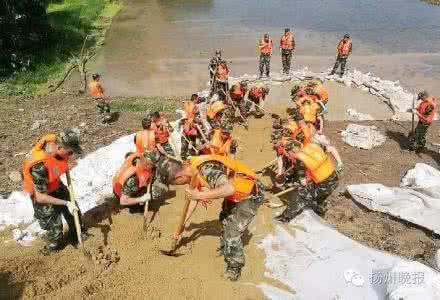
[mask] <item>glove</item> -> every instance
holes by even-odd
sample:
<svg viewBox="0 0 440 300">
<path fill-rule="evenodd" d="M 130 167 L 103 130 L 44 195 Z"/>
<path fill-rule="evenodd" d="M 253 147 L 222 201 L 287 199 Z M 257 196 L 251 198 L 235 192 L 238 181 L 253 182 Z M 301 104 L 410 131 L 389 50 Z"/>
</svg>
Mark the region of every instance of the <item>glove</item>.
<svg viewBox="0 0 440 300">
<path fill-rule="evenodd" d="M 341 162 L 337 164 L 336 168 L 336 172 L 338 176 L 342 175 L 342 174 L 344 170 L 344 166 L 342 162 Z"/>
<path fill-rule="evenodd" d="M 78 207 L 77 207 L 76 203 L 75 203 L 71 201 L 65 201 L 65 205 L 68 209 L 69 213 L 73 216 L 75 211 L 79 211 Z"/>
<path fill-rule="evenodd" d="M 144 203 L 148 202 L 151 198 L 149 193 L 145 193 L 144 195 L 138 198 L 138 203 Z"/>
</svg>

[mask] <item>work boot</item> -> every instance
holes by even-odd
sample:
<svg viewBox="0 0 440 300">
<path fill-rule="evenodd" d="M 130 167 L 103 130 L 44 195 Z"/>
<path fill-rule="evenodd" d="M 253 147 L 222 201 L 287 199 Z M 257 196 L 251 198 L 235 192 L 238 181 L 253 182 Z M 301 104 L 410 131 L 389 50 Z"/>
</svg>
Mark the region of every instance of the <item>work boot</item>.
<svg viewBox="0 0 440 300">
<path fill-rule="evenodd" d="M 227 266 L 225 273 L 226 278 L 227 278 L 231 281 L 236 281 L 240 278 L 241 274 L 241 267 L 235 267 Z"/>
<path fill-rule="evenodd" d="M 45 256 L 48 256 L 57 252 L 63 249 L 64 245 L 65 244 L 60 241 L 56 241 L 54 242 L 50 242 L 43 247 L 39 252 Z"/>
<path fill-rule="evenodd" d="M 263 77 L 263 73 L 261 73 L 260 72 L 259 79 L 262 79 Z"/>
<path fill-rule="evenodd" d="M 340 74 L 340 78 L 341 78 L 345 75 L 344 74 L 342 71 Z"/>
<path fill-rule="evenodd" d="M 330 76 L 335 74 L 335 70 L 332 70 L 329 75 L 330 75 Z"/>
</svg>

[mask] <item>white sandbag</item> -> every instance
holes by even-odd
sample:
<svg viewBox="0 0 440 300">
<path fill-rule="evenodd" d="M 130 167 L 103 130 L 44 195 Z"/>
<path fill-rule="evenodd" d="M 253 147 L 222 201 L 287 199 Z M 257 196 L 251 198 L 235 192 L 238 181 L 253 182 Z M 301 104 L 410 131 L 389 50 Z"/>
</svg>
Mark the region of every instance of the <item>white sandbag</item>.
<svg viewBox="0 0 440 300">
<path fill-rule="evenodd" d="M 359 121 L 374 120 L 374 119 L 371 115 L 363 113 L 358 112 L 354 109 L 350 108 L 346 110 L 346 119 L 349 121 Z"/>
<path fill-rule="evenodd" d="M 386 141 L 386 137 L 381 133 L 377 129 L 375 126 L 367 126 L 355 124 L 349 124 L 345 130 L 341 134 L 343 141 L 351 146 L 359 148 L 368 150 L 381 145 Z"/>
<path fill-rule="evenodd" d="M 440 235 L 440 199 L 439 195 L 440 181 L 440 172 L 434 168 L 425 164 L 417 164 L 414 169 L 408 171 L 401 183 L 401 187 L 387 187 L 380 184 L 371 184 L 351 185 L 347 186 L 347 190 L 355 201 L 363 205 L 372 210 L 383 212 L 421 226 L 434 232 Z"/>
</svg>

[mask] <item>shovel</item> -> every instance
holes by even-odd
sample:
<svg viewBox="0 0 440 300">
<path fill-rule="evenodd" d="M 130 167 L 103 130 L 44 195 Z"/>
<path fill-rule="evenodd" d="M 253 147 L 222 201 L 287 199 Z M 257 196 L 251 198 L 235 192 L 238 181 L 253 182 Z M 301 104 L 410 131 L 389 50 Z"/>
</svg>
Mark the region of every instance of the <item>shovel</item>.
<svg viewBox="0 0 440 300">
<path fill-rule="evenodd" d="M 73 214 L 75 226 L 78 242 L 83 253 L 87 258 L 91 259 L 91 255 L 90 252 L 85 249 L 82 239 L 81 234 L 81 229 L 79 215 L 77 210 L 75 210 Z M 70 174 L 69 169 L 66 173 L 66 176 L 68 187 L 70 197 L 70 201 L 76 204 L 76 199 L 74 191 Z"/>
<path fill-rule="evenodd" d="M 298 186 L 293 186 L 289 188 L 271 196 L 264 204 L 270 208 L 278 208 L 286 205 L 284 204 L 286 203 L 275 203 L 270 201 L 270 200 L 275 199 L 279 198 L 278 197 L 288 193 L 296 189 L 297 187 Z"/>
<path fill-rule="evenodd" d="M 196 201 L 191 201 L 191 200 L 185 193 L 185 202 L 180 221 L 177 227 L 173 236 L 173 239 L 171 243 L 170 250 L 160 250 L 160 252 L 164 255 L 176 257 L 179 256 L 174 252 L 177 250 L 179 241 L 183 232 L 184 232 L 186 222 L 189 220 L 192 214 L 195 210 L 197 206 L 198 202 Z"/>
</svg>

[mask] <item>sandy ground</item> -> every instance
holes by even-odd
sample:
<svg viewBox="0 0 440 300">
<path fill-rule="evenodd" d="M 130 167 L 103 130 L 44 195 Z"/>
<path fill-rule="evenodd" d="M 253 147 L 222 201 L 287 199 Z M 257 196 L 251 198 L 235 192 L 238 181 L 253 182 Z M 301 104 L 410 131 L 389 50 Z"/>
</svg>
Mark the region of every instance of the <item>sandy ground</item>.
<svg viewBox="0 0 440 300">
<path fill-rule="evenodd" d="M 213 204 L 207 211 L 199 208 L 186 231 L 178 251 L 179 257 L 168 257 L 160 254 L 159 250 L 168 248 L 169 239 L 176 225 L 183 205 L 182 190 L 177 188 L 163 203 L 155 203 L 153 209 L 159 209 L 154 224 L 156 229 L 147 234 L 142 231 L 143 218 L 141 213 L 119 207 L 110 200 L 105 204 L 87 213 L 86 218 L 92 236 L 84 246 L 93 253 L 94 260 L 88 260 L 77 250 L 70 246 L 62 252 L 49 257 L 43 257 L 38 251 L 43 242 L 35 242 L 33 246 L 28 248 L 21 247 L 12 242 L 3 243 L 11 238 L 7 230 L 0 235 L 0 298 L 10 298 L 109 299 L 131 298 L 180 299 L 260 299 L 264 297 L 255 285 L 267 280 L 264 276 L 264 254 L 255 246 L 272 228 L 273 211 L 265 206 L 261 208 L 256 219 L 245 238 L 247 263 L 241 280 L 237 283 L 230 283 L 222 277 L 224 269 L 223 259 L 216 256 L 219 231 L 218 216 L 220 203 Z M 424 162 L 438 167 L 439 153 L 428 152 L 417 155 L 402 150 L 400 146 L 405 144 L 405 136 L 410 125 L 376 121 L 366 123 L 375 125 L 388 136 L 387 142 L 381 147 L 368 151 L 355 149 L 343 143 L 339 135 L 348 123 L 341 121 L 328 122 L 327 134 L 339 150 L 346 165 L 345 174 L 338 189 L 331 197 L 331 207 L 325 219 L 343 233 L 364 244 L 422 262 L 430 266 L 438 238 L 414 226 L 379 213 L 372 213 L 357 205 L 343 194 L 345 184 L 379 182 L 388 185 L 397 185 L 402 175 L 417 162 Z M 95 107 L 85 99 L 66 97 L 37 99 L 45 108 L 44 113 L 51 117 L 43 129 L 60 128 L 60 120 L 53 116 L 62 111 L 73 118 L 69 121 L 76 126 L 85 119 L 92 129 L 86 136 L 86 151 L 90 152 L 118 137 L 138 129 L 140 114 L 123 114 L 115 125 L 103 128 L 91 126 Z M 240 146 L 238 157 L 256 170 L 274 157 L 269 140 L 271 121 L 266 117 L 261 120 L 250 120 L 249 132 L 238 126 L 235 131 Z M 35 138 L 42 131 L 37 131 L 30 136 L 25 122 L 15 114 L 9 113 L 2 139 L 9 145 L 9 149 L 2 149 L 11 159 L 8 168 L 19 165 L 20 158 L 11 158 L 12 153 L 29 149 L 30 138 Z M 29 99 L 17 99 L 14 108 L 24 106 L 25 112 L 39 115 L 44 112 L 30 110 L 36 103 Z M 428 139 L 438 142 L 437 133 L 440 127 L 436 123 L 430 131 Z M 272 109 L 283 110 L 283 104 L 276 104 Z M 268 185 L 271 179 L 266 175 L 263 179 Z"/>
</svg>

